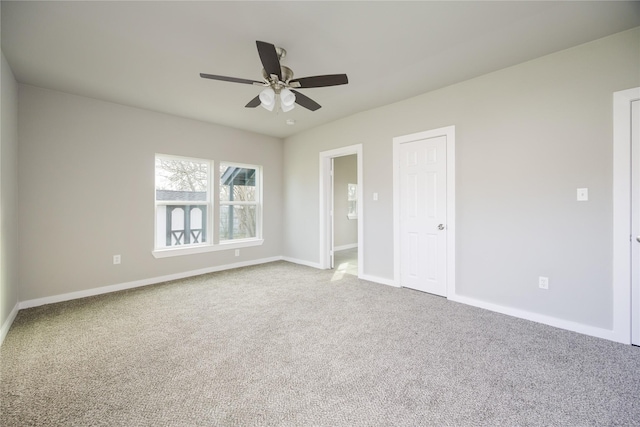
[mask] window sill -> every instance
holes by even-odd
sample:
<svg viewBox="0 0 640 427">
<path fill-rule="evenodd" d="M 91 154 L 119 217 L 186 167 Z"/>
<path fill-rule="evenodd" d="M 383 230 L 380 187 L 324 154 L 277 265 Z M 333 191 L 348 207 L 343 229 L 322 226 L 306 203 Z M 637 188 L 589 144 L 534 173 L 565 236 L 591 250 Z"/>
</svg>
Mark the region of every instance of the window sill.
<svg viewBox="0 0 640 427">
<path fill-rule="evenodd" d="M 246 240 L 228 241 L 213 245 L 206 245 L 186 247 L 176 247 L 164 249 L 160 249 L 152 251 L 152 255 L 156 258 L 162 258 L 187 255 L 211 252 L 236 249 L 262 245 L 265 241 L 262 239 L 244 239 Z"/>
</svg>

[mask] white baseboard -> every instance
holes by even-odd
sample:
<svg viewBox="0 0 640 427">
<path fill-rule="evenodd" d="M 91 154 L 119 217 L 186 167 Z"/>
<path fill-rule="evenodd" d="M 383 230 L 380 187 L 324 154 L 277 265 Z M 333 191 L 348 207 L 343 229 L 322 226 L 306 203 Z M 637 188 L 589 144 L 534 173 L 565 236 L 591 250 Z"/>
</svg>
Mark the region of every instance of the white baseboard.
<svg viewBox="0 0 640 427">
<path fill-rule="evenodd" d="M 1 346 L 19 310 L 54 303 L 66 301 L 149 285 L 225 270 L 267 263 L 282 260 L 314 268 L 321 269 L 320 264 L 288 257 L 277 256 L 269 258 L 247 261 L 195 270 L 152 278 L 112 285 L 53 296 L 29 300 L 17 303 L 0 329 L 0 344 Z M 458 295 L 448 296 L 449 301 L 457 302 L 511 316 L 540 323 L 583 334 L 626 344 L 630 344 L 629 337 L 622 336 L 616 331 L 600 328 L 517 309 L 487 302 L 473 298 Z M 394 280 L 370 275 L 360 274 L 359 279 L 394 287 L 399 287 Z"/>
<path fill-rule="evenodd" d="M 322 269 L 319 263 L 312 262 L 293 258 L 287 257 L 281 257 L 282 260 L 289 262 L 306 266 L 318 269 Z"/>
<path fill-rule="evenodd" d="M 382 278 L 375 276 L 361 274 L 357 277 L 360 279 L 369 281 L 394 287 L 401 287 L 397 285 L 393 279 Z"/>
<path fill-rule="evenodd" d="M 395 287 L 399 287 L 393 279 L 382 278 L 380 277 L 363 274 L 359 274 L 358 277 L 359 279 Z M 296 259 L 288 257 L 282 257 L 282 260 L 318 269 L 322 269 L 319 263 L 316 263 L 303 260 Z"/>
<path fill-rule="evenodd" d="M 348 244 L 339 246 L 335 246 L 333 250 L 336 251 L 346 250 L 349 249 L 356 248 L 358 247 L 358 243 L 351 243 L 353 244 Z"/>
<path fill-rule="evenodd" d="M 2 325 L 0 329 L 0 344 L 1 346 L 12 324 L 16 317 L 19 310 L 19 303 L 16 303 L 14 307 L 6 320 Z"/>
<path fill-rule="evenodd" d="M 255 265 L 282 260 L 282 257 L 274 257 L 235 263 L 195 270 L 179 273 L 117 284 L 96 288 L 47 297 L 24 301 L 19 303 L 19 309 L 24 309 L 49 304 L 77 299 L 129 289 L 180 279 L 214 272 Z"/>
<path fill-rule="evenodd" d="M 468 305 L 511 316 L 579 333 L 626 344 L 630 344 L 629 340 L 625 341 L 615 331 L 592 326 L 527 311 L 515 308 L 503 306 L 468 297 L 457 295 L 452 296 L 448 296 L 448 300 Z"/>
</svg>

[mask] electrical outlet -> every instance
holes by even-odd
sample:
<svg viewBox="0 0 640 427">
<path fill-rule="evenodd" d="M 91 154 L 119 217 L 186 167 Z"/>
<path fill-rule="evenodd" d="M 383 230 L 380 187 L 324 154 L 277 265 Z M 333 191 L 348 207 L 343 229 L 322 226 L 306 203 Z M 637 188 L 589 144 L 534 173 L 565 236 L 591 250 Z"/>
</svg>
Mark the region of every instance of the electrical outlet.
<svg viewBox="0 0 640 427">
<path fill-rule="evenodd" d="M 588 193 L 588 188 L 578 188 L 577 191 L 577 201 L 587 201 L 589 200 Z"/>
<path fill-rule="evenodd" d="M 547 277 L 540 276 L 539 279 L 539 288 L 544 289 L 548 289 L 549 287 L 549 278 Z"/>
<path fill-rule="evenodd" d="M 113 258 L 113 263 L 114 265 L 121 264 L 121 255 L 114 255 Z"/>
<path fill-rule="evenodd" d="M 240 255 L 240 250 L 238 249 L 235 250 L 235 255 L 236 257 Z"/>
</svg>

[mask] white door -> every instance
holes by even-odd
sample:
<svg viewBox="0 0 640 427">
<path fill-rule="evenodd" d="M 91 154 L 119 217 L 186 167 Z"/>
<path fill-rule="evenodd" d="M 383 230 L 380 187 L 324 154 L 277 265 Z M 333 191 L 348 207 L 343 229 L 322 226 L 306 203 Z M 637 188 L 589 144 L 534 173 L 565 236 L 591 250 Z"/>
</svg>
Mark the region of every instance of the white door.
<svg viewBox="0 0 640 427">
<path fill-rule="evenodd" d="M 446 136 L 436 137 L 402 143 L 399 147 L 400 211 L 400 285 L 442 296 L 447 296 L 447 235 L 445 219 L 447 214 L 446 187 Z"/>
<path fill-rule="evenodd" d="M 632 267 L 632 344 L 640 345 L 640 101 L 636 100 L 631 103 L 631 144 L 632 166 L 632 220 L 631 229 L 632 237 L 631 241 Z"/>
</svg>

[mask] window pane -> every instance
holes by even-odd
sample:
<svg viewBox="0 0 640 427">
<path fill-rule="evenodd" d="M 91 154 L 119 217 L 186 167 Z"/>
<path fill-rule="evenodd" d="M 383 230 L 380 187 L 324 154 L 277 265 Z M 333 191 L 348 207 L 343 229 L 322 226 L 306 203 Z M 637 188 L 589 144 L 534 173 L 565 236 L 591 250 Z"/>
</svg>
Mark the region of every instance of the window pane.
<svg viewBox="0 0 640 427">
<path fill-rule="evenodd" d="M 155 171 L 156 193 L 156 200 L 161 201 L 207 201 L 207 191 L 209 179 L 208 162 L 199 162 L 195 160 L 187 159 L 179 159 L 156 157 Z"/>
<path fill-rule="evenodd" d="M 208 215 L 211 211 L 211 198 L 209 194 L 210 172 L 210 163 L 206 160 L 173 157 L 157 155 L 155 159 L 155 194 L 156 202 L 162 202 L 156 204 L 156 227 L 155 234 L 156 248 L 163 248 L 199 245 L 207 242 Z"/>
<path fill-rule="evenodd" d="M 221 164 L 220 169 L 220 201 L 256 201 L 256 169 L 239 167 L 226 164 Z"/>
<path fill-rule="evenodd" d="M 206 242 L 206 206 L 202 205 L 163 205 L 157 207 L 156 219 L 157 247 L 162 248 L 177 246 L 200 244 Z"/>
<path fill-rule="evenodd" d="M 256 237 L 256 205 L 247 206 L 229 205 L 224 205 L 220 207 L 220 228 L 219 232 L 221 241 L 226 240 L 251 238 Z"/>
</svg>

